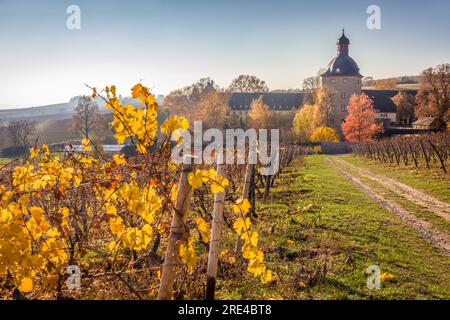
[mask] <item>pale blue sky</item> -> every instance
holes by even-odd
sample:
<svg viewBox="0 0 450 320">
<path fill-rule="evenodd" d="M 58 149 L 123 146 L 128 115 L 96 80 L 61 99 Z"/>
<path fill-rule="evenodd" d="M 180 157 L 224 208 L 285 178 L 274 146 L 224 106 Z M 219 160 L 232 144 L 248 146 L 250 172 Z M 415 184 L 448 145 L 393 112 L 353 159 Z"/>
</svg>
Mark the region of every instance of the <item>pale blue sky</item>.
<svg viewBox="0 0 450 320">
<path fill-rule="evenodd" d="M 351 41 L 350 54 L 358 63 L 363 75 L 377 78 L 420 73 L 424 68 L 450 61 L 450 0 L 415 1 L 317 0 L 311 1 L 289 0 L 152 0 L 142 1 L 70 0 L 0 0 L 0 108 L 34 106 L 68 101 L 73 96 L 88 92 L 83 83 L 99 87 L 115 83 L 120 93 L 128 95 L 130 86 L 140 81 L 153 88 L 156 94 L 165 94 L 172 90 L 189 84 L 204 76 L 209 76 L 222 86 L 227 86 L 238 74 L 253 74 L 265 80 L 271 89 L 300 87 L 302 80 L 326 66 L 336 53 L 335 43 L 343 26 Z M 381 6 L 382 30 L 371 31 L 366 28 L 366 9 L 371 3 Z M 66 29 L 66 9 L 71 3 L 81 7 L 81 30 L 73 31 Z"/>
</svg>

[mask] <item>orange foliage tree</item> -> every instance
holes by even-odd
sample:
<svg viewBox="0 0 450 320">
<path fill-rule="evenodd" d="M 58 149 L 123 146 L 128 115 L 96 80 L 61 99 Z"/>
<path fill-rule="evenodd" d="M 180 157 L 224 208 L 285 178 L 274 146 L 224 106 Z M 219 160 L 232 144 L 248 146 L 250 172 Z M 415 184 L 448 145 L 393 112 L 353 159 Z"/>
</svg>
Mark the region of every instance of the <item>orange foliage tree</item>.
<svg viewBox="0 0 450 320">
<path fill-rule="evenodd" d="M 348 108 L 348 115 L 342 125 L 342 131 L 347 141 L 355 142 L 371 141 L 375 132 L 379 130 L 379 126 L 375 123 L 375 111 L 373 107 L 373 101 L 365 94 L 363 93 L 359 95 L 355 94 L 351 97 Z"/>
</svg>

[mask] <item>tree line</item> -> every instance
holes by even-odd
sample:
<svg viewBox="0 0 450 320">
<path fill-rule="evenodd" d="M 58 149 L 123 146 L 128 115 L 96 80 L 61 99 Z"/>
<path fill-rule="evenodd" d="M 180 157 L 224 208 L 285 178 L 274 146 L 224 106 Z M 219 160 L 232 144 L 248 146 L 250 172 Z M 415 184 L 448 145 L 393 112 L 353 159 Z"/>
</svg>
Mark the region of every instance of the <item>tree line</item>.
<svg viewBox="0 0 450 320">
<path fill-rule="evenodd" d="M 267 93 L 269 89 L 265 81 L 253 75 L 238 75 L 227 88 L 220 88 L 210 77 L 203 78 L 191 85 L 172 91 L 165 97 L 161 112 L 158 116 L 160 122 L 171 115 L 185 115 L 191 123 L 202 119 L 204 128 L 280 128 L 282 140 L 287 141 L 307 142 L 312 141 L 332 142 L 341 140 L 356 141 L 365 141 L 374 137 L 382 128 L 376 123 L 373 102 L 364 93 L 357 97 L 351 97 L 348 107 L 348 116 L 344 123 L 338 118 L 333 101 L 336 92 L 328 88 L 320 87 L 320 70 L 316 75 L 306 78 L 301 89 L 285 90 L 272 90 L 276 92 L 304 92 L 303 102 L 297 111 L 285 112 L 272 111 L 264 102 L 261 97 L 253 101 L 246 117 L 233 113 L 228 103 L 232 92 Z M 439 119 L 442 127 L 450 123 L 450 64 L 442 64 L 424 70 L 419 78 L 422 82 L 416 96 L 407 91 L 399 90 L 398 94 L 392 98 L 397 110 L 397 125 L 410 125 L 416 118 L 431 117 Z M 106 122 L 100 112 L 96 101 L 88 96 L 81 96 L 74 111 L 71 127 L 72 132 L 78 132 L 82 137 L 100 141 L 98 130 L 106 128 Z M 28 120 L 11 121 L 7 126 L 6 130 L 12 155 L 22 154 L 30 145 L 37 143 L 37 122 Z"/>
</svg>

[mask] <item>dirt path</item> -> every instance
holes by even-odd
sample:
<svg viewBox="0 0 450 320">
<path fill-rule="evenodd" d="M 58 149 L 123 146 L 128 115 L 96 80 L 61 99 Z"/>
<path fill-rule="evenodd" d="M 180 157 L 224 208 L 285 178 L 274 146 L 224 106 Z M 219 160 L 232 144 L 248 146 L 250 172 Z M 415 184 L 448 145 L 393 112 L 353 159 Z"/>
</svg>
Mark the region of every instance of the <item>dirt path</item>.
<svg viewBox="0 0 450 320">
<path fill-rule="evenodd" d="M 411 202 L 416 204 L 425 208 L 446 220 L 450 222 L 450 205 L 435 198 L 427 194 L 420 190 L 413 188 L 394 179 L 380 174 L 375 174 L 368 169 L 355 166 L 342 159 L 333 159 L 337 162 L 347 167 L 348 168 L 357 172 L 363 176 L 368 178 L 382 185 L 391 191 L 405 198 Z"/>
<path fill-rule="evenodd" d="M 449 257 L 450 255 L 450 235 L 447 233 L 433 228 L 429 222 L 420 219 L 394 201 L 386 199 L 369 186 L 365 184 L 359 179 L 353 175 L 348 171 L 344 170 L 337 166 L 335 161 L 327 157 L 326 161 L 331 166 L 352 182 L 357 187 L 367 194 L 375 201 L 380 204 L 386 209 L 400 218 L 408 225 L 415 230 L 424 238 L 433 244 Z"/>
</svg>

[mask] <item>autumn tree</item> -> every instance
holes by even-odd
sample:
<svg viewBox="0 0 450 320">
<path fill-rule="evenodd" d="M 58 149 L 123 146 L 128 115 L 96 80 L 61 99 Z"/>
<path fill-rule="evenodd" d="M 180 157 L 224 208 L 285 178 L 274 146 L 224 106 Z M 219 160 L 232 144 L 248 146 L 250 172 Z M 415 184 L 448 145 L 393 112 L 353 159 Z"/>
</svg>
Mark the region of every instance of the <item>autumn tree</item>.
<svg viewBox="0 0 450 320">
<path fill-rule="evenodd" d="M 396 105 L 398 122 L 402 124 L 411 124 L 414 117 L 414 115 L 416 104 L 414 96 L 408 93 L 403 91 L 399 91 L 397 95 L 391 98 L 395 105 Z"/>
<path fill-rule="evenodd" d="M 314 90 L 313 98 L 311 99 L 312 103 L 305 103 L 304 107 L 298 110 L 294 118 L 294 132 L 301 141 L 308 141 L 314 130 L 322 126 L 333 128 L 336 132 L 340 130 L 339 124 L 334 106 L 334 99 L 336 92 L 330 88 L 321 87 Z"/>
<path fill-rule="evenodd" d="M 303 100 L 305 104 L 313 104 L 317 102 L 316 97 L 317 99 L 317 91 L 320 87 L 320 75 L 325 71 L 324 69 L 320 69 L 317 73 L 316 75 L 311 76 L 304 79 L 302 85 L 302 90 L 304 94 L 304 100 Z"/>
<path fill-rule="evenodd" d="M 21 148 L 26 149 L 31 143 L 31 138 L 36 131 L 36 127 L 37 123 L 35 121 L 23 120 L 19 120 L 17 121 L 13 121 L 8 124 L 7 129 L 8 135 L 11 140 L 13 146 L 17 148 Z"/>
<path fill-rule="evenodd" d="M 204 93 L 201 97 L 198 103 L 198 111 L 196 114 L 196 120 L 203 120 L 203 128 L 212 128 L 223 129 L 230 115 L 229 99 L 229 95 L 224 93 L 217 92 L 216 90 L 212 90 Z"/>
<path fill-rule="evenodd" d="M 342 125 L 342 131 L 347 141 L 354 142 L 363 142 L 372 140 L 375 133 L 379 130 L 379 126 L 376 124 L 375 117 L 376 112 L 373 107 L 373 102 L 366 94 L 362 93 L 363 94 L 353 94 L 350 100 L 348 108 L 348 115 Z"/>
<path fill-rule="evenodd" d="M 314 125 L 314 129 L 323 126 L 331 127 L 338 130 L 338 121 L 336 111 L 334 107 L 334 101 L 335 91 L 328 88 L 322 87 L 316 91 L 316 101 L 314 111 L 314 119 L 313 123 Z"/>
<path fill-rule="evenodd" d="M 314 130 L 313 126 L 314 112 L 315 106 L 311 104 L 307 104 L 300 108 L 296 113 L 294 117 L 293 124 L 293 129 L 296 136 L 299 141 L 304 142 L 308 141 Z"/>
<path fill-rule="evenodd" d="M 436 117 L 445 120 L 449 116 L 450 98 L 450 64 L 442 64 L 432 68 L 423 71 L 422 76 L 423 81 L 417 94 L 416 99 L 418 106 L 416 110 L 416 117 Z"/>
<path fill-rule="evenodd" d="M 248 115 L 248 123 L 251 128 L 255 128 L 257 129 L 264 128 L 268 129 L 272 127 L 273 123 L 274 115 L 270 108 L 264 103 L 262 95 L 259 98 L 252 101 Z"/>
<path fill-rule="evenodd" d="M 103 122 L 103 118 L 99 111 L 98 105 L 95 100 L 91 97 L 87 96 L 81 96 L 78 101 L 77 105 L 74 110 L 74 113 L 72 117 L 72 125 L 74 129 L 78 131 L 82 134 L 84 138 L 90 138 L 94 130 L 99 128 Z"/>
<path fill-rule="evenodd" d="M 303 80 L 302 89 L 305 91 L 312 91 L 319 88 L 319 76 L 312 76 L 308 77 Z"/>
<path fill-rule="evenodd" d="M 189 96 L 184 94 L 180 89 L 171 92 L 165 96 L 164 101 L 163 107 L 168 110 L 169 114 L 176 115 L 183 115 L 189 118 L 188 115 L 191 114 L 192 109 L 195 105 L 191 100 Z"/>
<path fill-rule="evenodd" d="M 175 90 L 169 93 L 165 98 L 163 107 L 167 110 L 170 115 L 182 115 L 187 117 L 190 122 L 194 121 L 198 116 L 199 101 L 200 101 L 202 95 L 203 95 L 209 91 L 215 90 L 217 91 L 218 89 L 213 80 L 207 77 L 202 78 L 193 84 L 180 89 Z"/>
<path fill-rule="evenodd" d="M 261 93 L 267 92 L 269 91 L 268 87 L 264 81 L 252 75 L 240 75 L 235 79 L 234 79 L 229 87 L 229 92 L 247 92 L 256 93 L 254 92 Z"/>
<path fill-rule="evenodd" d="M 332 128 L 324 126 L 321 126 L 314 131 L 310 138 L 311 142 L 339 142 L 339 137 L 335 130 Z"/>
</svg>

